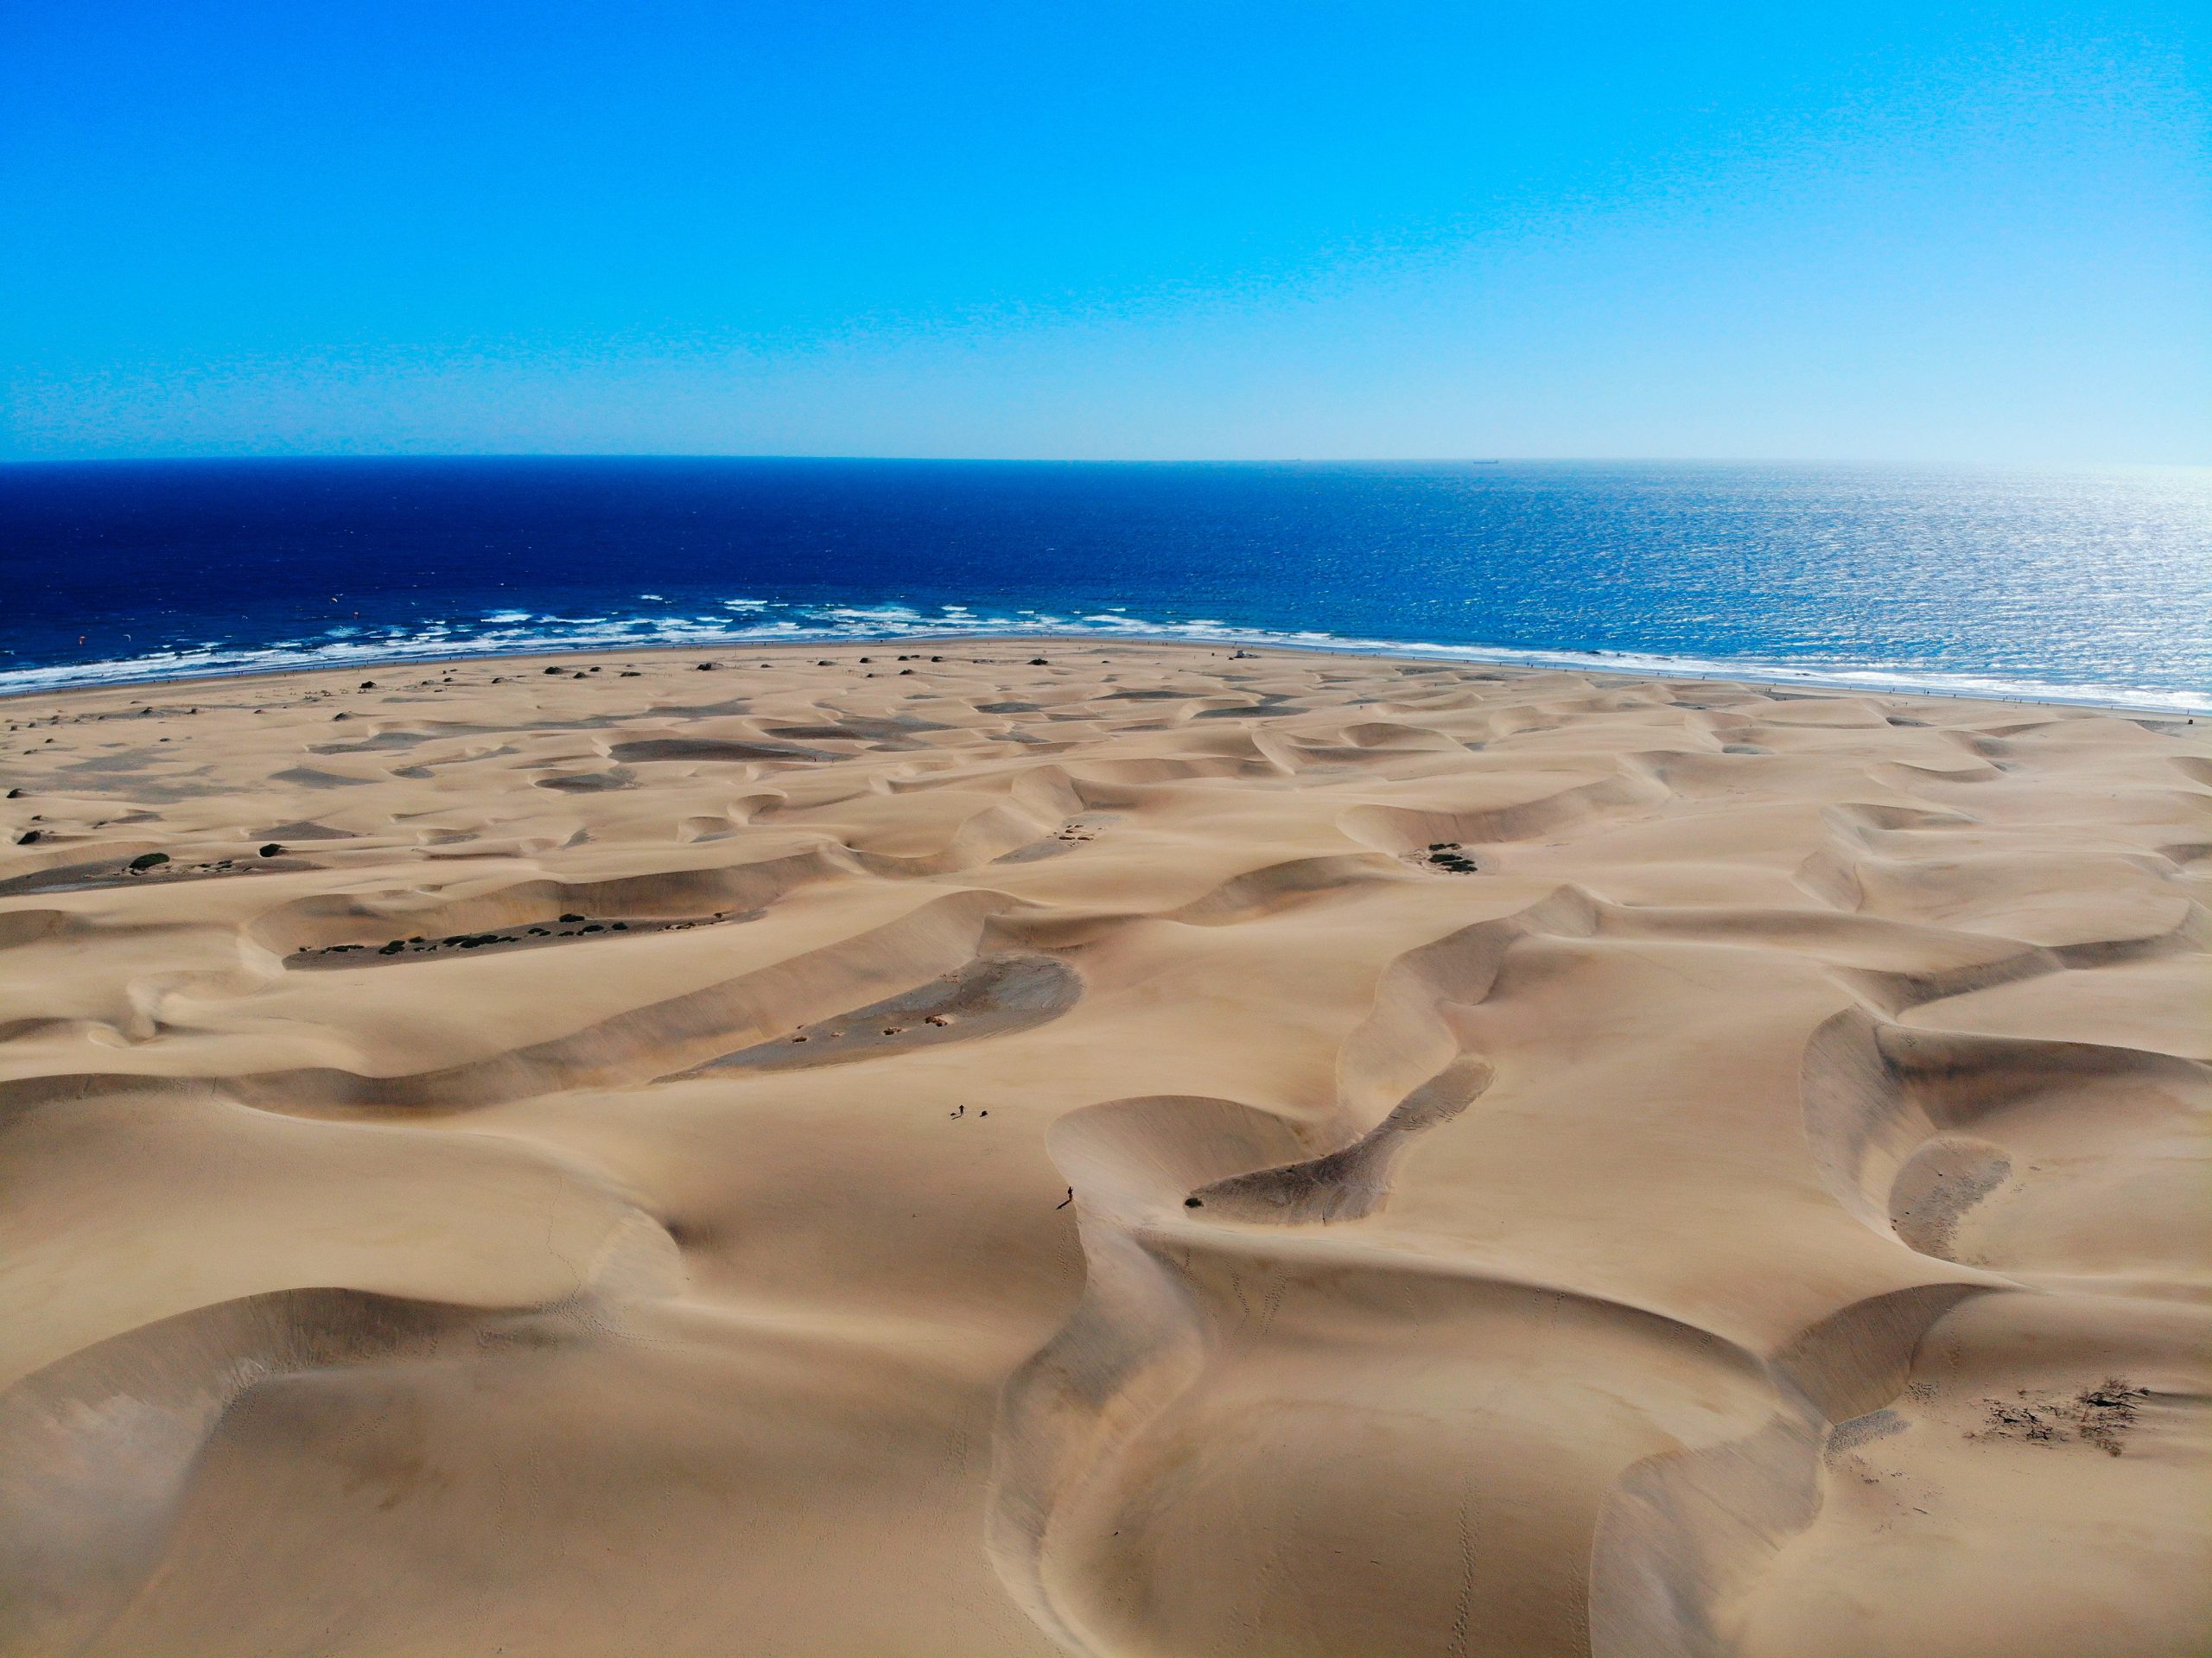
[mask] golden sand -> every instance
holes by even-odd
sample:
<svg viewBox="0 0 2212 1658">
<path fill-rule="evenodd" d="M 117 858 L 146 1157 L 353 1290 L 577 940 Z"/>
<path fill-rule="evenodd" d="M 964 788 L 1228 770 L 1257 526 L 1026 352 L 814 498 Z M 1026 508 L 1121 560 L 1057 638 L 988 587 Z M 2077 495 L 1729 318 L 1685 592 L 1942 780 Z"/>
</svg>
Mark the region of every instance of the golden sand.
<svg viewBox="0 0 2212 1658">
<path fill-rule="evenodd" d="M 1262 651 L 970 640 L 931 646 L 499 660 L 19 698 L 1 706 L 0 989 L 0 1650 L 11 1655 L 1515 1655 L 1981 1658 L 2200 1653 L 2208 1627 L 2206 1061 L 2212 1058 L 2212 723 L 2042 707 Z"/>
</svg>

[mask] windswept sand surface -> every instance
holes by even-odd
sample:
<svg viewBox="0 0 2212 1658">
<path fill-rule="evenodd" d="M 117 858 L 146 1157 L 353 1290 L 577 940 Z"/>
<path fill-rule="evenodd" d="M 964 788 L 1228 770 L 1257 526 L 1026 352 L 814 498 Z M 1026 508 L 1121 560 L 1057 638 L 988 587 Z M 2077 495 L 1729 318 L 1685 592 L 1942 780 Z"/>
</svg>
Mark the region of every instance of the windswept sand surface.
<svg viewBox="0 0 2212 1658">
<path fill-rule="evenodd" d="M 0 1652 L 27 1655 L 1549 1655 L 1977 1658 L 2201 1654 L 2208 1638 L 2206 1064 L 2212 1058 L 2212 726 L 2076 710 L 1281 654 L 965 641 L 928 651 L 537 659 L 105 691 L 3 704 L 0 867 Z"/>
</svg>

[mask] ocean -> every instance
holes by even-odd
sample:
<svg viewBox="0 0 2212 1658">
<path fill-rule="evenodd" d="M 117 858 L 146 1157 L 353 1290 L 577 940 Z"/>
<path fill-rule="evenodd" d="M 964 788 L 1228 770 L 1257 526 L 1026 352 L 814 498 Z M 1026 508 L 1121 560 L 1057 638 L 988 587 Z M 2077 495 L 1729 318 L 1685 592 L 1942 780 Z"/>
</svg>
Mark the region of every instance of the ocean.
<svg viewBox="0 0 2212 1658">
<path fill-rule="evenodd" d="M 26 463 L 0 467 L 0 691 L 504 651 L 1039 632 L 1413 651 L 1427 655 L 2212 711 L 2212 468 L 2011 471 L 1905 467 L 1624 463 L 1110 464 L 704 459 L 530 458 Z"/>
</svg>

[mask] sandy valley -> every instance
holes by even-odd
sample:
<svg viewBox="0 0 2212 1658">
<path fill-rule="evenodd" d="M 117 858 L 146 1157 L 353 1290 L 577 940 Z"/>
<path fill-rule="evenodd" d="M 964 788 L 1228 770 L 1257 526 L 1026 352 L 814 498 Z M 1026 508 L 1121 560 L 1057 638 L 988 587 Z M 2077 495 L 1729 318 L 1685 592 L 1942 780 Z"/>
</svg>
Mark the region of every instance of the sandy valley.
<svg viewBox="0 0 2212 1658">
<path fill-rule="evenodd" d="M 1278 651 L 969 639 L 931 644 L 490 660 L 15 697 L 0 713 L 0 1654 L 189 1655 L 896 1655 L 2111 1658 L 2201 1653 L 2212 1622 L 2207 1413 L 2212 721 Z"/>
</svg>

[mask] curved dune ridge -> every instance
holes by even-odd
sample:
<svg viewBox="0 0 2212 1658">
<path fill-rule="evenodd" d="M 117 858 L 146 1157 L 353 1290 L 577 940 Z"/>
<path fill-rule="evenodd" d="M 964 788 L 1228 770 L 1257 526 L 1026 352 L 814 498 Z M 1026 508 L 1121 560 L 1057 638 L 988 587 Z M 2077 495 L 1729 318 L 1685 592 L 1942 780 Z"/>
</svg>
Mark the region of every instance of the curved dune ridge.
<svg viewBox="0 0 2212 1658">
<path fill-rule="evenodd" d="M 2206 1382 L 2212 1258 L 2212 727 L 2181 717 L 1218 648 L 968 640 L 940 645 L 515 659 L 18 697 L 0 715 L 0 1654 L 1093 1655 L 2024 1658 L 2199 1653 L 2212 1620 Z"/>
</svg>

